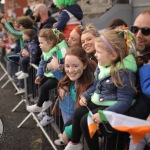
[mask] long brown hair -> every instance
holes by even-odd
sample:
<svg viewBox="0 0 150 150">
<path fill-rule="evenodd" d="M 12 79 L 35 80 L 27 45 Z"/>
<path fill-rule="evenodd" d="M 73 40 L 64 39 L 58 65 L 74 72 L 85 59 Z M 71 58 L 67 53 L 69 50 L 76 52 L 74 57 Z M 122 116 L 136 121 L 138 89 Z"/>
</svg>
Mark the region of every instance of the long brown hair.
<svg viewBox="0 0 150 150">
<path fill-rule="evenodd" d="M 88 89 L 86 88 L 89 88 L 92 84 L 94 80 L 94 72 L 96 68 L 97 64 L 92 60 L 89 59 L 86 52 L 81 48 L 79 47 L 72 47 L 74 48 L 70 48 L 67 52 L 65 56 L 65 57 L 69 55 L 72 55 L 78 57 L 78 59 L 84 64 L 82 65 L 87 65 L 86 69 L 84 69 L 83 73 L 80 78 L 76 81 L 76 86 L 75 84 L 76 90 L 76 107 L 80 106 L 79 105 L 79 103 L 80 95 Z M 63 78 L 63 79 L 59 81 L 58 88 L 63 88 L 64 86 L 68 86 L 66 87 L 70 88 L 72 82 L 67 75 Z M 64 59 L 65 61 L 65 58 Z"/>
<path fill-rule="evenodd" d="M 54 29 L 45 28 L 41 29 L 38 35 L 38 37 L 46 38 L 44 39 L 48 42 L 49 41 L 53 41 L 53 46 L 57 46 L 56 45 L 64 40 L 65 40 L 65 38 L 63 34 L 57 30 Z M 55 34 L 55 31 L 58 32 L 58 35 Z"/>
</svg>

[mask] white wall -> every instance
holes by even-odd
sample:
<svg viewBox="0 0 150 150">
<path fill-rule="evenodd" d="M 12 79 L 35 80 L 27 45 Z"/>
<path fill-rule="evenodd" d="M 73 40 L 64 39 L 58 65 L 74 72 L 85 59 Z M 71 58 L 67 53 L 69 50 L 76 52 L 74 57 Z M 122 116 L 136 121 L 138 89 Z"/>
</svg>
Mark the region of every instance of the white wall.
<svg viewBox="0 0 150 150">
<path fill-rule="evenodd" d="M 105 13 L 99 17 L 90 18 L 86 17 L 84 17 L 83 22 L 85 24 L 92 23 L 96 28 L 100 30 L 103 29 L 108 26 L 109 22 L 114 19 L 119 18 L 123 19 L 129 26 L 132 25 L 135 19 L 140 13 L 142 10 L 148 7 L 150 7 L 150 0 L 131 0 L 131 3 L 129 4 L 117 4 L 115 5 L 109 10 Z"/>
</svg>

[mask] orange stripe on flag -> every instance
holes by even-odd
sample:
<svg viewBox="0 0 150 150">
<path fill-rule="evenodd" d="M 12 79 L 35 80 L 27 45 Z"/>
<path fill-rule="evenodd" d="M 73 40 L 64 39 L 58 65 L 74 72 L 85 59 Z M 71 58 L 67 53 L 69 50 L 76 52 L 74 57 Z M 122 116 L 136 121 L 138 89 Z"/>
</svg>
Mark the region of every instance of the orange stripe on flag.
<svg viewBox="0 0 150 150">
<path fill-rule="evenodd" d="M 125 132 L 129 132 L 132 136 L 134 143 L 138 143 L 141 139 L 142 141 L 142 137 L 143 139 L 146 133 L 147 135 L 149 133 L 150 135 L 150 126 L 143 126 L 133 127 L 119 126 L 114 126 L 115 129 L 119 131 Z"/>
<path fill-rule="evenodd" d="M 90 138 L 92 138 L 96 131 L 97 130 L 99 129 L 97 125 L 94 123 L 92 125 L 91 123 L 88 127 L 90 136 Z"/>
</svg>

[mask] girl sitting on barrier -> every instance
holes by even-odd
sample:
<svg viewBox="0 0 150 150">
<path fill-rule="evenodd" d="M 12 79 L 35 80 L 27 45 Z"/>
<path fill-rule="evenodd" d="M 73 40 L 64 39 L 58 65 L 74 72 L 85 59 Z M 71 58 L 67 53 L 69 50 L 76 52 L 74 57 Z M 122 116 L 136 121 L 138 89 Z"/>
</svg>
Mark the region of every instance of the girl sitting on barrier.
<svg viewBox="0 0 150 150">
<path fill-rule="evenodd" d="M 23 79 L 29 76 L 28 72 L 28 68 L 30 63 L 35 64 L 39 64 L 41 53 L 41 51 L 39 45 L 38 38 L 34 30 L 32 29 L 26 29 L 22 31 L 23 36 L 22 37 L 24 42 L 23 44 L 23 48 L 20 53 L 20 58 L 19 63 L 20 67 L 20 71 L 16 73 L 17 79 Z"/>
<path fill-rule="evenodd" d="M 41 29 L 38 38 L 39 36 L 40 49 L 41 47 L 42 53 L 41 59 L 37 72 L 35 82 L 35 84 L 40 84 L 39 98 L 37 104 L 31 105 L 32 106 L 27 106 L 27 111 L 32 112 L 40 112 L 44 111 L 51 106 L 52 102 L 49 99 L 49 90 L 54 89 L 56 86 L 57 88 L 58 81 L 54 75 L 52 74 L 53 70 L 49 70 L 47 67 L 47 64 L 52 61 L 53 56 L 58 57 L 59 59 L 58 52 L 62 48 L 66 48 L 67 50 L 67 45 L 65 41 L 65 37 L 62 34 L 62 33 L 55 29 Z M 63 63 L 63 59 L 59 58 L 60 63 Z"/>
</svg>

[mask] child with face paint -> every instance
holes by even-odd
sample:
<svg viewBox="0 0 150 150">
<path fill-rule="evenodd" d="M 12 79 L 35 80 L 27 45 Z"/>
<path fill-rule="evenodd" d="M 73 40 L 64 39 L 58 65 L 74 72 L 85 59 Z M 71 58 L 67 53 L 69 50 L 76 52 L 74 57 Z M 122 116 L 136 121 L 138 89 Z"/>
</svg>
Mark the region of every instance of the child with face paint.
<svg viewBox="0 0 150 150">
<path fill-rule="evenodd" d="M 80 141 L 82 133 L 90 150 L 99 150 L 98 134 L 96 131 L 94 135 L 92 139 L 91 139 L 88 128 L 87 122 L 87 118 L 89 110 L 88 111 L 87 107 L 91 110 L 94 115 L 93 118 L 94 122 L 99 123 L 103 122 L 99 117 L 98 110 L 105 110 L 112 111 L 117 113 L 124 114 L 132 105 L 133 100 L 136 93 L 136 87 L 135 89 L 136 81 L 136 75 L 137 67 L 136 62 L 134 56 L 130 53 L 133 53 L 135 49 L 134 48 L 134 40 L 130 31 L 126 29 L 126 30 L 120 28 L 115 30 L 107 30 L 99 37 L 95 39 L 95 47 L 96 51 L 95 55 L 98 61 L 98 65 L 96 71 L 94 84 L 86 91 L 80 95 L 80 99 L 79 103 L 82 107 L 77 108 L 74 113 L 72 123 L 72 133 L 71 140 L 64 149 L 67 150 L 76 150 L 74 149 L 82 150 L 83 146 Z M 115 146 L 107 148 L 107 143 L 104 143 L 107 150 L 115 149 Z M 100 128 L 101 133 L 104 130 Z M 126 40 L 128 42 L 126 45 Z"/>
<path fill-rule="evenodd" d="M 60 107 L 64 123 L 66 123 L 72 118 L 75 108 L 78 108 L 79 106 L 79 97 L 87 88 L 93 84 L 94 78 L 94 72 L 97 65 L 94 61 L 89 59 L 86 53 L 83 49 L 78 47 L 73 47 L 75 48 L 70 48 L 67 52 L 65 56 L 64 63 L 64 67 L 66 74 L 66 75 L 63 79 L 59 81 L 58 88 L 58 89 L 61 88 L 68 87 L 69 91 L 65 91 L 69 94 L 65 94 L 64 99 L 65 100 L 59 100 L 59 107 Z M 61 135 L 60 139 L 55 141 L 55 144 L 60 145 L 59 143 L 65 143 L 65 137 L 63 141 L 62 139 L 67 133 L 67 137 L 70 137 L 70 126 L 68 129 L 66 127 L 63 137 Z"/>
<path fill-rule="evenodd" d="M 42 54 L 41 59 L 37 72 L 35 82 L 36 84 L 40 84 L 40 88 L 39 97 L 37 104 L 31 105 L 32 106 L 27 106 L 27 111 L 32 112 L 42 112 L 46 110 L 50 106 L 52 102 L 49 99 L 49 90 L 53 89 L 56 87 L 57 87 L 58 82 L 57 77 L 53 74 L 53 70 L 47 68 L 47 64 L 52 61 L 53 56 L 57 57 L 58 45 L 60 43 L 65 40 L 65 38 L 58 30 L 54 29 L 48 29 L 44 28 L 46 29 L 41 29 L 39 35 L 38 35 L 41 51 L 42 49 Z"/>
</svg>

